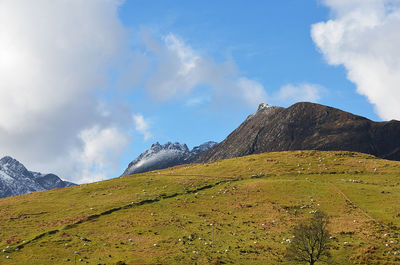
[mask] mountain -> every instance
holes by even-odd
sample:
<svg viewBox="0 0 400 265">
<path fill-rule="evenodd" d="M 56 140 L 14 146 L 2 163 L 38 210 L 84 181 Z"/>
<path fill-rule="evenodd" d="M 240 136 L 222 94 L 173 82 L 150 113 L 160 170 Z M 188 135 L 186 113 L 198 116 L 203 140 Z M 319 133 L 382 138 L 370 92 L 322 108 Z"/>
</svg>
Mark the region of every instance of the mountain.
<svg viewBox="0 0 400 265">
<path fill-rule="evenodd" d="M 68 187 L 76 184 L 61 180 L 59 177 L 53 174 L 44 174 L 36 172 L 28 171 L 22 163 L 11 157 L 5 155 L 0 161 L 0 198 L 28 193 L 56 188 Z"/>
<path fill-rule="evenodd" d="M 218 143 L 213 141 L 209 141 L 204 143 L 199 146 L 194 147 L 191 151 L 192 154 L 195 155 L 199 155 L 199 154 L 208 150 L 217 144 Z"/>
<path fill-rule="evenodd" d="M 214 146 L 216 142 L 209 141 L 193 148 L 192 150 L 189 150 L 186 144 L 181 144 L 177 142 L 173 143 L 169 142 L 163 145 L 157 142 L 152 145 L 150 149 L 141 154 L 134 160 L 129 164 L 127 169 L 124 171 L 123 175 L 127 175 L 132 174 L 139 173 L 171 167 L 177 165 L 183 164 L 190 163 L 196 159 L 198 155 Z"/>
<path fill-rule="evenodd" d="M 302 150 L 334 150 L 353 151 L 374 155 L 378 157 L 393 160 L 400 160 L 400 122 L 395 120 L 384 122 L 375 122 L 363 117 L 352 114 L 335 108 L 313 103 L 301 102 L 287 108 L 277 107 L 261 104 L 256 112 L 250 116 L 223 141 L 212 148 L 200 154 L 195 162 L 210 162 L 222 159 L 244 156 L 249 154 L 279 151 Z"/>
</svg>

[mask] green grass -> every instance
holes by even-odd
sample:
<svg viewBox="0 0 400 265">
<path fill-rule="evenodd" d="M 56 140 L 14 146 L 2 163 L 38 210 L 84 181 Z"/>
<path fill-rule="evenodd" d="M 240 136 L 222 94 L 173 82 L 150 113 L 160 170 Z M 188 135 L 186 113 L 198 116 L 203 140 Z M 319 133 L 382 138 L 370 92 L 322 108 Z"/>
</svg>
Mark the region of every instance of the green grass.
<svg viewBox="0 0 400 265">
<path fill-rule="evenodd" d="M 399 228 L 400 224 L 400 162 L 383 160 L 359 153 L 340 152 L 295 151 L 291 152 L 267 153 L 220 161 L 209 164 L 187 165 L 85 185 L 0 199 L 0 252 L 0 264 L 74 264 L 74 252 L 79 251 L 77 264 L 116 264 L 119 260 L 131 264 L 216 264 L 220 262 L 238 264 L 294 264 L 284 259 L 285 251 L 293 226 L 312 215 L 310 211 L 323 209 L 331 218 L 330 229 L 333 235 L 332 258 L 319 264 L 395 264 L 400 262 Z"/>
</svg>

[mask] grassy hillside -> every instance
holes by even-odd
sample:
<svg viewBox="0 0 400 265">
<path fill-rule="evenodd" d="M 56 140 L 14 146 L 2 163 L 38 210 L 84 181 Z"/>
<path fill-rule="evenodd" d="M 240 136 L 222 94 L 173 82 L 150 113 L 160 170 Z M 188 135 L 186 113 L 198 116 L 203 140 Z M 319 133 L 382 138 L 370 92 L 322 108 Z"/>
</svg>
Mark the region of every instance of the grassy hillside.
<svg viewBox="0 0 400 265">
<path fill-rule="evenodd" d="M 129 264 L 216 264 L 220 262 L 240 264 L 294 264 L 285 260 L 284 256 L 293 226 L 312 215 L 311 211 L 322 210 L 331 216 L 330 229 L 333 235 L 332 257 L 326 264 L 396 264 L 400 262 L 399 228 L 400 224 L 400 162 L 378 159 L 368 155 L 346 152 L 298 151 L 260 154 L 225 160 L 209 164 L 197 164 L 123 177 L 101 182 L 7 198 L 0 200 L 0 264 L 74 264 L 75 252 L 78 264 L 115 264 L 121 260 Z"/>
</svg>

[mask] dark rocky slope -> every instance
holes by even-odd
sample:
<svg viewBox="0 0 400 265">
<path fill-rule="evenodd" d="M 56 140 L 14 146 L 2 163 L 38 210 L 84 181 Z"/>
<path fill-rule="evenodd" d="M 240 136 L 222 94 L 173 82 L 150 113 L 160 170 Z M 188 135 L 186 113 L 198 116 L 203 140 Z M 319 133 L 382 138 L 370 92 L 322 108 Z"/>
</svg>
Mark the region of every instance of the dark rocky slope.
<svg viewBox="0 0 400 265">
<path fill-rule="evenodd" d="M 195 162 L 210 162 L 222 159 L 242 156 L 255 153 L 296 150 L 336 150 L 353 151 L 370 154 L 382 158 L 394 160 L 400 160 L 400 122 L 394 120 L 386 122 L 375 122 L 363 117 L 352 114 L 335 108 L 313 103 L 301 102 L 287 108 L 273 107 L 261 103 L 257 112 L 251 115 L 234 131 L 222 142 L 207 151 L 200 154 Z"/>
</svg>

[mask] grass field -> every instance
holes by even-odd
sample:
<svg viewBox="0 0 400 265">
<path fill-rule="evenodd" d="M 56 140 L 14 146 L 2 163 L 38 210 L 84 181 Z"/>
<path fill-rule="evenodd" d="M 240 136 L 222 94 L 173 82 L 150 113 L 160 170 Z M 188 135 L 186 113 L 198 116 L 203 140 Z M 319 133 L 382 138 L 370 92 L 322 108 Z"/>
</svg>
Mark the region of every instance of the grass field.
<svg viewBox="0 0 400 265">
<path fill-rule="evenodd" d="M 222 263 L 245 264 L 294 264 L 285 259 L 285 250 L 292 237 L 291 231 L 294 226 L 312 215 L 312 211 L 324 210 L 331 218 L 330 229 L 333 236 L 331 258 L 318 264 L 400 264 L 399 228 L 400 224 L 400 162 L 383 160 L 365 154 L 342 152 L 297 151 L 259 154 L 205 164 L 186 165 L 84 185 L 0 199 L 0 264 L 74 264 L 75 256 L 78 264 L 116 264 L 121 261 L 127 264 L 217 264 Z"/>
</svg>

